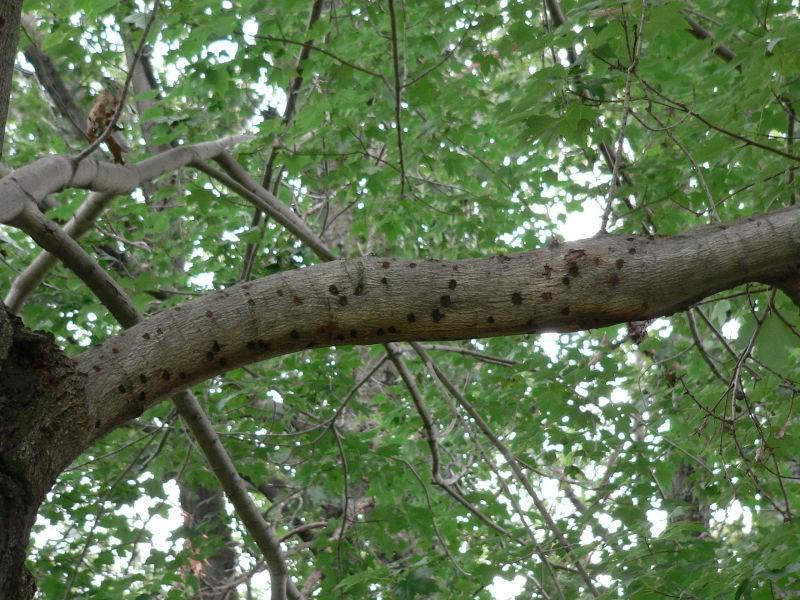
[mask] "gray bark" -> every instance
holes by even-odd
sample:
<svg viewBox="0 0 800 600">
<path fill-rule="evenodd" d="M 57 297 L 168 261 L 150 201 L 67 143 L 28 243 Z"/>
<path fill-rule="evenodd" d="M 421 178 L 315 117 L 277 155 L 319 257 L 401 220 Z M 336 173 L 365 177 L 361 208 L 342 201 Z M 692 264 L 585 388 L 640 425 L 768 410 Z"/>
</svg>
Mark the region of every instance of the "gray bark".
<svg viewBox="0 0 800 600">
<path fill-rule="evenodd" d="M 553 331 L 568 332 L 669 315 L 709 295 L 746 282 L 780 279 L 794 273 L 800 256 L 800 208 L 793 208 L 733 223 L 706 227 L 669 238 L 602 236 L 514 255 L 458 261 L 412 261 L 373 257 L 342 260 L 263 278 L 199 298 L 155 316 L 77 357 L 79 370 L 92 374 L 86 394 L 102 408 L 102 422 L 96 433 L 102 435 L 165 397 L 234 367 L 312 347 L 383 343 L 391 341 L 461 339 Z"/>
</svg>

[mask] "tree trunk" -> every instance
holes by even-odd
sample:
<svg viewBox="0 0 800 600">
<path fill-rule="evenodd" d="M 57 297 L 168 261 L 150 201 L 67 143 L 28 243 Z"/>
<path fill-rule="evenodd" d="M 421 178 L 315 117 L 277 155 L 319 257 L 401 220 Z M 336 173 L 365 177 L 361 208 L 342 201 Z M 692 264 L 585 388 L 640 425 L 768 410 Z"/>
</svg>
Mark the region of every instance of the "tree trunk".
<svg viewBox="0 0 800 600">
<path fill-rule="evenodd" d="M 31 529 L 35 521 L 38 508 L 60 473 L 85 448 L 96 421 L 83 394 L 83 380 L 76 375 L 72 361 L 61 352 L 50 335 L 25 329 L 19 319 L 8 314 L 4 306 L 0 305 L 0 426 L 0 599 L 25 600 L 32 597 L 36 589 L 33 577 L 25 566 L 26 553 Z"/>
<path fill-rule="evenodd" d="M 2 156 L 5 128 L 8 113 L 13 73 L 19 34 L 22 5 L 22 0 L 3 0 L 0 4 L 0 156 Z"/>
</svg>

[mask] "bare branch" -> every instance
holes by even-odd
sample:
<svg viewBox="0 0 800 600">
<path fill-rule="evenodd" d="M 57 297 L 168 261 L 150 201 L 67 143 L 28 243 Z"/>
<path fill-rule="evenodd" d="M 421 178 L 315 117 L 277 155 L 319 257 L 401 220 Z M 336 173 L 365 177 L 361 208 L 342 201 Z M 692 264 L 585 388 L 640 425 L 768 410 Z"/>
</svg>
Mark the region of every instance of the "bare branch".
<svg viewBox="0 0 800 600">
<path fill-rule="evenodd" d="M 387 352 L 406 386 L 411 396 L 424 427 L 432 461 L 431 469 L 434 482 L 443 489 L 454 499 L 463 506 L 479 520 L 502 535 L 509 535 L 509 532 L 494 522 L 479 509 L 465 498 L 461 493 L 441 477 L 440 470 L 440 459 L 438 449 L 437 431 L 431 415 L 417 386 L 413 376 L 399 356 L 398 348 L 393 344 L 386 344 Z"/>
<path fill-rule="evenodd" d="M 202 161 L 193 162 L 193 166 L 224 184 L 232 190 L 255 205 L 260 209 L 280 223 L 316 252 L 323 260 L 335 260 L 335 256 L 305 223 L 270 192 L 257 183 L 238 162 L 225 152 L 214 158 L 229 174 L 220 172 Z"/>
<path fill-rule="evenodd" d="M 311 41 L 302 42 L 282 37 L 267 35 L 262 35 L 257 34 L 252 36 L 252 38 L 300 46 L 304 48 L 312 49 L 319 53 L 329 57 L 343 65 L 371 76 L 385 81 L 384 76 L 380 73 L 371 70 L 367 68 L 347 60 L 320 46 L 316 45 Z"/>
<path fill-rule="evenodd" d="M 713 40 L 713 34 L 694 19 L 685 13 L 684 18 L 689 26 L 689 31 L 695 38 L 703 40 L 709 39 Z M 728 47 L 722 44 L 718 44 L 714 49 L 715 54 L 727 62 L 732 61 L 736 56 L 735 52 Z"/>
<path fill-rule="evenodd" d="M 703 359 L 709 367 L 713 374 L 723 383 L 727 383 L 727 381 L 719 371 L 713 359 L 709 354 L 704 346 L 697 330 L 696 320 L 695 319 L 691 309 L 685 312 L 695 346 Z"/>
<path fill-rule="evenodd" d="M 631 87 L 639 60 L 643 41 L 643 31 L 647 10 L 647 0 L 642 0 L 642 6 L 638 29 L 635 33 L 636 39 L 630 63 L 626 70 L 626 78 L 623 96 L 623 109 L 617 145 L 614 157 L 611 180 L 606 200 L 606 205 L 602 217 L 600 231 L 604 233 L 607 229 L 615 193 L 618 187 L 620 168 L 626 129 L 631 110 Z"/>
<path fill-rule="evenodd" d="M 109 203 L 118 195 L 129 193 L 147 181 L 191 163 L 193 160 L 211 158 L 232 144 L 248 140 L 247 136 L 234 136 L 215 141 L 173 149 L 137 164 L 123 166 L 84 160 L 79 171 L 86 173 L 72 177 L 69 160 L 62 157 L 47 157 L 19 169 L 0 181 L 0 189 L 3 194 L 3 202 L 0 206 L 0 222 L 13 217 L 13 213 L 23 208 L 28 198 L 32 198 L 40 205 L 51 194 L 73 185 L 98 189 L 87 198 L 63 229 L 70 237 L 77 239 L 89 231 L 98 217 Z M 12 312 L 19 312 L 23 304 L 58 260 L 52 255 L 44 251 L 14 281 L 4 301 Z"/>
<path fill-rule="evenodd" d="M 52 58 L 41 49 L 41 35 L 37 28 L 34 16 L 25 12 L 22 16 L 22 26 L 30 42 L 23 54 L 34 67 L 37 79 L 49 96 L 58 111 L 72 126 L 74 138 L 82 142 L 86 141 L 85 125 L 86 115 L 77 105 L 57 69 Z"/>
<path fill-rule="evenodd" d="M 282 123 L 284 132 L 292 122 L 297 110 L 299 94 L 303 81 L 304 64 L 310 55 L 311 49 L 315 47 L 310 39 L 303 44 L 296 60 L 295 67 L 296 74 L 287 91 L 287 104 L 282 119 Z M 277 192 L 283 172 L 280 168 L 276 177 L 275 172 L 275 164 L 282 139 L 278 137 L 272 140 L 261 183 L 261 187 L 268 191 L 272 188 L 273 196 Z M 245 249 L 242 273 L 239 280 L 250 280 L 256 256 L 261 240 L 260 241 L 248 243 Z M 313 0 L 306 27 L 307 36 L 310 36 L 311 30 L 320 18 L 322 9 L 322 0 Z M 257 207 L 252 216 L 252 228 L 261 225 L 262 237 L 266 226 L 266 222 L 262 223 L 263 213 Z"/>
<path fill-rule="evenodd" d="M 578 557 L 574 555 L 573 547 L 563 534 L 547 508 L 545 504 L 534 489 L 529 479 L 522 469 L 514 454 L 510 450 L 491 429 L 488 424 L 474 407 L 442 371 L 437 365 L 431 362 L 427 354 L 419 344 L 412 343 L 412 346 L 419 355 L 422 360 L 431 365 L 434 373 L 449 393 L 470 416 L 487 439 L 503 456 L 517 479 L 529 495 L 551 533 L 555 536 L 562 548 L 566 550 L 571 556 L 575 567 L 594 597 L 599 597 L 598 593 L 591 578 Z"/>
</svg>

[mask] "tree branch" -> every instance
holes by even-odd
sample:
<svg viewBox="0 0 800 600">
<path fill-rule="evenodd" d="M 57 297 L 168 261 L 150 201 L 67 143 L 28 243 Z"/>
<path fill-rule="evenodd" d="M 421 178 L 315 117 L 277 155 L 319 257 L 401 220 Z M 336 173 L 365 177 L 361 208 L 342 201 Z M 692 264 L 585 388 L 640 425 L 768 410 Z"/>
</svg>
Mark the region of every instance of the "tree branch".
<svg viewBox="0 0 800 600">
<path fill-rule="evenodd" d="M 247 491 L 244 484 L 212 425 L 196 398 L 191 392 L 185 390 L 173 399 L 176 409 L 193 434 L 204 455 L 237 513 L 263 553 L 271 578 L 272 600 L 280 600 L 300 598 L 300 593 L 288 577 L 288 570 L 276 533 L 266 522 Z M 142 318 L 124 290 L 65 232 L 41 213 L 32 201 L 24 201 L 23 209 L 19 211 L 7 222 L 25 231 L 38 243 L 57 257 L 86 283 L 94 293 L 124 327 L 130 327 L 141 322 Z"/>
<path fill-rule="evenodd" d="M 52 58 L 41 49 L 41 36 L 37 28 L 34 16 L 25 12 L 22 16 L 22 26 L 31 43 L 24 51 L 25 58 L 34 66 L 37 79 L 41 85 L 46 91 L 58 111 L 72 126 L 75 140 L 85 143 L 87 139 L 85 129 L 86 115 L 77 105 L 57 69 Z"/>
<path fill-rule="evenodd" d="M 303 44 L 295 63 L 295 76 L 287 91 L 287 104 L 282 119 L 283 133 L 287 129 L 293 120 L 297 110 L 299 94 L 303 81 L 304 62 L 309 58 L 312 47 L 314 47 L 310 38 Z M 282 174 L 280 168 L 276 177 L 275 172 L 275 164 L 280 146 L 282 136 L 277 136 L 270 145 L 268 160 L 266 160 L 261 186 L 266 189 L 272 188 L 276 194 Z M 244 254 L 243 265 L 241 280 L 250 280 L 256 256 L 261 241 L 247 243 Z M 322 0 L 313 0 L 306 26 L 306 33 L 309 37 L 311 30 L 320 18 L 322 9 Z M 252 216 L 251 227 L 261 226 L 262 238 L 266 227 L 266 222 L 262 222 L 263 214 L 257 207 Z"/>
<path fill-rule="evenodd" d="M 77 359 L 81 372 L 93 372 L 89 395 L 104 415 L 95 435 L 99 436 L 140 413 L 142 409 L 193 384 L 240 365 L 313 347 L 382 343 L 406 340 L 465 339 L 549 331 L 575 331 L 672 314 L 711 294 L 747 282 L 778 278 L 793 268 L 800 256 L 800 208 L 795 207 L 741 221 L 704 227 L 674 237 L 651 239 L 641 236 L 602 236 L 510 256 L 454 261 L 412 261 L 373 257 L 344 260 L 287 272 L 245 283 L 190 301 L 164 312 L 80 355 Z"/>
<path fill-rule="evenodd" d="M 109 203 L 118 195 L 129 193 L 145 182 L 189 164 L 195 160 L 211 158 L 229 146 L 250 139 L 246 136 L 235 136 L 200 144 L 172 149 L 137 164 L 121 166 L 93 161 L 84 161 L 76 173 L 71 173 L 69 159 L 62 157 L 47 157 L 19 169 L 0 181 L 0 190 L 3 200 L 0 204 L 0 222 L 8 222 L 16 212 L 21 211 L 29 197 L 41 206 L 47 196 L 71 185 L 96 189 L 78 209 L 63 229 L 71 238 L 78 239 L 91 229 L 95 221 Z M 18 312 L 26 300 L 58 260 L 51 253 L 43 252 L 15 279 L 4 301 L 12 312 Z"/>
<path fill-rule="evenodd" d="M 405 179 L 405 173 L 403 143 L 402 127 L 401 120 L 402 102 L 401 97 L 403 86 L 400 74 L 396 17 L 394 5 L 394 0 L 388 0 L 388 7 L 390 19 L 393 69 L 394 77 L 394 99 L 395 121 L 399 159 L 400 177 L 400 198 L 402 199 L 404 193 Z"/>
</svg>

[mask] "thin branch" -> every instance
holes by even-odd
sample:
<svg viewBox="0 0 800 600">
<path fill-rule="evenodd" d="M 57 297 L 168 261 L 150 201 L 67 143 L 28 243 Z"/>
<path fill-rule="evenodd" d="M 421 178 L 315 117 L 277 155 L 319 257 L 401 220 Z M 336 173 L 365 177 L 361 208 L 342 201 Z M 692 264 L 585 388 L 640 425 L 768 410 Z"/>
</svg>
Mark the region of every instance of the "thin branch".
<svg viewBox="0 0 800 600">
<path fill-rule="evenodd" d="M 712 372 L 718 379 L 724 383 L 727 383 L 727 381 L 718 369 L 714 362 L 714 361 L 705 348 L 699 335 L 695 319 L 691 309 L 686 311 L 686 316 L 695 345 L 703 359 L 709 367 Z"/>
<path fill-rule="evenodd" d="M 287 576 L 288 571 L 277 536 L 263 518 L 259 510 L 248 493 L 230 457 L 227 453 L 211 423 L 194 395 L 187 390 L 173 399 L 175 407 L 190 430 L 240 518 L 264 555 L 271 576 L 272 600 L 284 600 L 288 598 L 300 598 L 300 594 Z M 69 268 L 80 277 L 126 329 L 144 320 L 125 291 L 70 237 L 59 226 L 42 215 L 31 202 L 9 223 L 27 233 L 44 248 L 54 254 Z"/>
<path fill-rule="evenodd" d="M 701 186 L 707 198 L 709 215 L 712 222 L 720 222 L 721 219 L 717 211 L 715 202 L 702 171 L 690 152 L 680 141 L 673 132 L 671 127 L 667 127 L 664 123 L 652 110 L 648 110 L 648 114 L 656 121 L 663 131 L 676 145 L 690 162 Z M 639 120 L 634 111 L 633 116 Z"/>
<path fill-rule="evenodd" d="M 670 98 L 666 96 L 660 91 L 646 81 L 637 76 L 637 80 L 646 88 L 662 99 L 665 106 L 672 109 L 677 109 L 687 113 L 704 124 L 708 127 L 716 131 L 741 142 L 747 146 L 752 146 L 769 152 L 796 162 L 800 162 L 800 156 L 770 146 L 744 136 L 712 122 L 682 102 Z"/>
<path fill-rule="evenodd" d="M 696 305 L 693 310 L 696 311 L 718 340 L 726 351 L 733 359 L 738 360 L 738 356 L 723 335 L 711 321 L 700 307 Z M 760 376 L 748 366 L 744 366 L 756 380 L 760 379 Z"/>
<path fill-rule="evenodd" d="M 40 174 L 42 169 L 49 168 L 56 157 L 47 158 L 17 170 L 9 176 L 9 183 L 22 189 L 24 197 L 31 198 L 40 205 L 50 195 L 73 184 L 76 179 L 81 187 L 96 188 L 100 190 L 90 194 L 62 230 L 74 239 L 78 239 L 91 229 L 95 221 L 115 197 L 131 192 L 145 182 L 189 164 L 193 160 L 213 157 L 227 146 L 250 139 L 246 136 L 236 136 L 199 144 L 172 149 L 141 162 L 124 166 L 98 162 L 95 167 L 88 167 L 86 160 L 82 165 L 87 167 L 86 174 L 72 172 L 67 165 L 62 178 L 52 177 L 45 181 Z M 49 252 L 43 252 L 14 280 L 4 302 L 12 312 L 18 313 L 25 302 L 57 262 L 57 258 Z M 25 202 L 20 201 L 19 211 L 24 208 Z M 7 193 L 5 199 L 10 206 Z"/>
<path fill-rule="evenodd" d="M 473 28 L 472 21 L 469 21 L 469 25 L 465 30 L 460 39 L 443 55 L 441 59 L 420 73 L 412 76 L 410 80 L 404 83 L 404 89 L 408 89 L 423 79 L 432 72 L 436 70 L 451 58 L 460 48 Z"/>
<path fill-rule="evenodd" d="M 798 118 L 791 100 L 787 99 L 785 103 L 781 102 L 787 114 L 788 121 L 787 126 L 787 152 L 793 155 L 793 148 L 795 136 L 795 128 Z M 790 205 L 797 205 L 797 191 L 794 186 L 796 167 L 789 168 L 787 179 L 787 183 L 790 189 Z"/>
<path fill-rule="evenodd" d="M 288 575 L 288 570 L 279 539 L 271 526 L 267 523 L 250 495 L 233 462 L 221 442 L 216 431 L 194 395 L 187 391 L 174 398 L 175 405 L 202 450 L 205 457 L 242 522 L 255 541 L 265 560 L 270 576 L 271 600 L 297 599 L 302 597 Z"/>
<path fill-rule="evenodd" d="M 401 118 L 402 102 L 401 98 L 402 88 L 401 78 L 399 64 L 399 57 L 397 33 L 397 25 L 394 4 L 394 0 L 388 0 L 388 4 L 391 28 L 391 33 L 392 55 L 394 75 L 394 94 L 395 124 L 397 132 L 397 141 L 399 157 L 400 179 L 400 198 L 402 199 L 404 195 L 405 179 L 405 169 Z"/>
<path fill-rule="evenodd" d="M 151 13 L 146 23 L 137 49 L 128 71 L 122 90 L 121 95 L 116 99 L 118 103 L 111 119 L 104 130 L 99 137 L 75 157 L 75 162 L 79 163 L 87 157 L 99 147 L 109 136 L 115 128 L 116 124 L 122 113 L 125 107 L 125 103 L 131 83 L 136 65 L 138 62 L 145 47 L 148 35 L 156 16 L 160 0 L 154 0 Z"/>
<path fill-rule="evenodd" d="M 713 40 L 714 37 L 712 33 L 688 15 L 684 14 L 684 18 L 690 27 L 689 31 L 695 38 L 703 40 L 709 39 Z M 727 62 L 732 61 L 736 56 L 735 52 L 728 47 L 722 44 L 714 46 L 714 53 Z"/>
<path fill-rule="evenodd" d="M 451 352 L 473 357 L 483 362 L 501 365 L 510 367 L 523 364 L 519 361 L 490 355 L 459 346 L 454 346 L 438 344 L 422 344 L 426 350 Z"/>
<path fill-rule="evenodd" d="M 215 158 L 227 173 L 223 173 L 204 162 L 200 161 L 193 163 L 194 167 L 219 181 L 235 192 L 255 205 L 264 212 L 280 223 L 317 253 L 323 260 L 335 260 L 336 257 L 302 220 L 283 204 L 270 192 L 254 181 L 239 163 L 229 155 L 225 154 Z"/>
<path fill-rule="evenodd" d="M 452 563 L 455 569 L 465 576 L 470 576 L 460 565 L 444 540 L 437 523 L 428 487 L 422 478 L 417 472 L 413 465 L 403 458 L 391 456 L 381 456 L 381 458 L 387 458 L 401 463 L 409 469 L 422 488 L 425 496 L 427 506 L 431 516 L 431 523 L 438 540 L 443 550 Z"/>
<path fill-rule="evenodd" d="M 642 10 L 631 61 L 626 71 L 626 77 L 623 101 L 623 109 L 618 139 L 612 171 L 612 176 L 606 200 L 606 205 L 602 217 L 600 231 L 606 234 L 614 197 L 618 188 L 620 168 L 626 129 L 631 109 L 631 86 L 638 63 L 643 42 L 643 31 L 647 10 L 647 1 L 642 0 Z"/>
<path fill-rule="evenodd" d="M 282 119 L 282 125 L 284 133 L 293 120 L 296 113 L 299 94 L 303 81 L 303 65 L 310 55 L 311 49 L 315 47 L 309 38 L 302 46 L 295 63 L 295 76 L 287 91 L 287 104 Z M 245 281 L 250 279 L 259 247 L 266 231 L 267 223 L 265 219 L 262 223 L 263 215 L 261 210 L 256 208 L 253 213 L 251 227 L 256 227 L 260 225 L 261 234 L 258 241 L 248 243 L 244 252 L 242 272 L 239 279 Z M 273 195 L 277 193 L 284 170 L 280 168 L 276 177 L 274 173 L 275 163 L 280 145 L 280 135 L 272 141 L 262 177 L 261 186 L 266 189 L 272 189 Z M 321 16 L 322 0 L 313 0 L 306 27 L 306 34 L 310 35 L 311 30 Z"/>
<path fill-rule="evenodd" d="M 57 69 L 52 58 L 41 49 L 42 42 L 40 33 L 37 28 L 35 18 L 29 13 L 22 13 L 22 27 L 30 43 L 24 52 L 25 57 L 34 67 L 38 81 L 47 92 L 56 109 L 72 126 L 75 139 L 85 144 L 87 138 L 85 128 L 86 118 L 84 113 L 77 105 Z"/>
<path fill-rule="evenodd" d="M 548 528 L 562 546 L 571 556 L 576 569 L 594 597 L 600 596 L 591 578 L 581 562 L 574 554 L 574 547 L 566 538 L 555 521 L 544 503 L 534 489 L 529 479 L 525 474 L 515 456 L 509 449 L 494 433 L 480 414 L 435 363 L 431 364 L 437 377 L 457 403 L 470 415 L 484 435 L 497 450 L 503 455 L 512 471 L 529 495 Z M 431 361 L 424 349 L 418 343 L 412 342 L 411 345 L 423 361 Z"/>
<path fill-rule="evenodd" d="M 463 506 L 479 520 L 502 535 L 506 536 L 511 535 L 507 530 L 494 522 L 468 500 L 459 492 L 442 478 L 439 471 L 440 461 L 437 438 L 436 427 L 413 377 L 404 362 L 400 359 L 397 346 L 393 344 L 386 344 L 387 351 L 401 378 L 409 391 L 418 413 L 422 421 L 430 451 L 432 462 L 431 469 L 434 482 L 443 489 L 454 499 Z"/>
<path fill-rule="evenodd" d="M 372 77 L 380 79 L 385 82 L 385 78 L 382 74 L 347 60 L 326 49 L 316 45 L 310 41 L 302 42 L 283 37 L 267 35 L 256 35 L 250 36 L 256 39 L 283 43 L 300 46 L 311 49 L 319 53 L 329 57 L 343 65 L 366 74 Z"/>
<path fill-rule="evenodd" d="M 79 572 L 79 568 L 83 561 L 93 540 L 94 533 L 106 511 L 106 502 L 116 487 L 122 481 L 128 478 L 130 473 L 136 466 L 140 464 L 139 459 L 143 456 L 145 451 L 149 448 L 160 428 L 153 431 L 149 436 L 148 443 L 143 446 L 115 479 L 104 491 L 100 497 L 96 499 L 94 503 L 97 508 L 94 514 L 94 518 L 85 539 L 80 552 L 73 565 L 72 572 L 68 581 L 64 592 L 63 599 L 67 600 L 72 597 L 71 592 Z"/>
<path fill-rule="evenodd" d="M 94 259 L 83 250 L 77 242 L 68 235 L 54 222 L 41 213 L 32 203 L 28 203 L 25 207 L 9 224 L 25 232 L 41 247 L 55 256 L 82 280 L 119 322 L 125 327 L 129 327 L 141 321 L 137 310 L 125 291 L 100 267 Z"/>
</svg>

